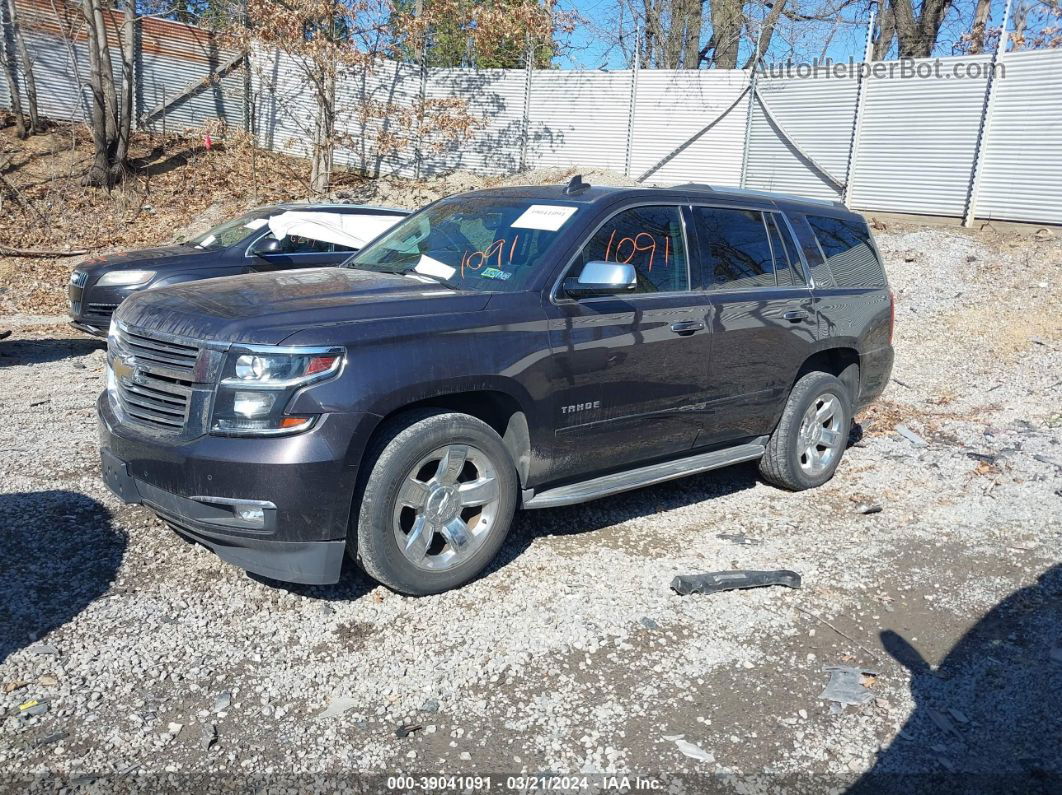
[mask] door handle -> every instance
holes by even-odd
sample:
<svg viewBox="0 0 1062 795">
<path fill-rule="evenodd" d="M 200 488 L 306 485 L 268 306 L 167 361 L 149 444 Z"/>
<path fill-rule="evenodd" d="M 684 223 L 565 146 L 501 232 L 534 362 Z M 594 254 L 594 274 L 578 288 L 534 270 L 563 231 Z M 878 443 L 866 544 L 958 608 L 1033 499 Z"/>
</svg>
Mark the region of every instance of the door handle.
<svg viewBox="0 0 1062 795">
<path fill-rule="evenodd" d="M 699 321 L 681 321 L 671 324 L 670 329 L 673 332 L 679 334 L 691 334 L 697 331 L 704 329 L 704 323 Z"/>
<path fill-rule="evenodd" d="M 793 311 L 788 311 L 783 314 L 783 318 L 791 322 L 795 323 L 807 320 L 808 316 L 807 312 L 803 310 L 791 310 Z"/>
</svg>

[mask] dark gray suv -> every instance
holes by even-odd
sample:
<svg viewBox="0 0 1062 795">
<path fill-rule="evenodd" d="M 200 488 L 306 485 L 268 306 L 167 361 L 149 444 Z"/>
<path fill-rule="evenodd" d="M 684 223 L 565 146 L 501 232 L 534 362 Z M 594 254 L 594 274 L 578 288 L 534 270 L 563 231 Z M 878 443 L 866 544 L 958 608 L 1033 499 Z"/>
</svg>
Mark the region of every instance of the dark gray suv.
<svg viewBox="0 0 1062 795">
<path fill-rule="evenodd" d="M 757 460 L 764 479 L 789 490 L 816 487 L 831 478 L 845 450 L 853 414 L 884 389 L 892 367 L 893 300 L 866 221 L 837 203 L 689 185 L 666 189 L 594 188 L 577 179 L 565 186 L 494 189 L 446 198 L 405 219 L 340 268 L 298 270 L 211 280 L 135 294 L 119 307 L 108 343 L 108 388 L 98 401 L 106 482 L 125 501 L 147 505 L 181 535 L 206 545 L 234 564 L 281 581 L 335 583 L 346 554 L 374 578 L 403 593 L 426 594 L 458 586 L 478 574 L 501 548 L 515 510 L 568 505 L 738 462 Z"/>
</svg>

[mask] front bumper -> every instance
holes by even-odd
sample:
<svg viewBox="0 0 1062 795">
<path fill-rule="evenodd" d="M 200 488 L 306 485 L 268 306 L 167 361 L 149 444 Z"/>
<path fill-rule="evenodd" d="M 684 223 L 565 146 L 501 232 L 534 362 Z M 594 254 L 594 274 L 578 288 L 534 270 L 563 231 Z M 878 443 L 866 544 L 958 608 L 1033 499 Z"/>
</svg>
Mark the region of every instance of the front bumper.
<svg viewBox="0 0 1062 795">
<path fill-rule="evenodd" d="M 72 283 L 68 284 L 68 310 L 71 320 L 71 325 L 80 330 L 95 336 L 106 337 L 113 314 L 122 301 L 136 292 L 143 290 L 148 285 L 116 286 L 99 286 L 94 283 L 97 276 L 87 275 L 85 285 Z"/>
<path fill-rule="evenodd" d="M 104 392 L 97 404 L 104 481 L 124 502 L 148 506 L 181 535 L 209 547 L 224 560 L 258 574 L 286 582 L 325 584 L 338 582 L 346 543 L 347 525 L 357 470 L 346 461 L 352 440 L 362 424 L 365 415 L 326 414 L 313 430 L 295 436 L 270 438 L 231 438 L 207 436 L 178 443 L 156 439 L 119 423 Z M 254 502 L 264 507 L 260 526 L 251 527 L 237 517 L 232 503 Z"/>
</svg>

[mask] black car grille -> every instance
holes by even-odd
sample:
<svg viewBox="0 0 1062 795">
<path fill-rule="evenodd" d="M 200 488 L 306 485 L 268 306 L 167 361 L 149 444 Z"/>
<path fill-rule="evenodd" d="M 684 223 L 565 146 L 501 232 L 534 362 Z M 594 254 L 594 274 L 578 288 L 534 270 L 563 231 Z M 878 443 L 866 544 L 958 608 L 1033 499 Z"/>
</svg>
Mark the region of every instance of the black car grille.
<svg viewBox="0 0 1062 795">
<path fill-rule="evenodd" d="M 199 347 L 156 338 L 142 331 L 133 331 L 119 327 L 113 336 L 111 358 L 118 403 L 129 420 L 161 432 L 177 433 L 184 429 L 189 419 L 189 409 L 193 393 L 194 374 L 199 352 Z"/>
<path fill-rule="evenodd" d="M 88 277 L 88 273 L 84 271 L 75 271 L 71 275 L 69 284 L 75 287 L 84 287 Z"/>
<path fill-rule="evenodd" d="M 109 319 L 119 304 L 91 303 L 86 303 L 84 307 L 86 315 L 91 315 Z"/>
</svg>

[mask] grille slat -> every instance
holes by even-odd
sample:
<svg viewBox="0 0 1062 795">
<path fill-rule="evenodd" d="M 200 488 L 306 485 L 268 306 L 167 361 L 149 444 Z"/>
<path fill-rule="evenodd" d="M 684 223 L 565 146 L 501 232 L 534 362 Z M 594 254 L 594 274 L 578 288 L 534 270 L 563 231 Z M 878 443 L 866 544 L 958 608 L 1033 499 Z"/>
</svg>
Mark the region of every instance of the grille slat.
<svg viewBox="0 0 1062 795">
<path fill-rule="evenodd" d="M 133 332 L 119 326 L 115 339 L 116 347 L 114 353 L 132 368 L 132 373 L 117 378 L 117 395 L 122 409 L 131 420 L 166 433 L 180 432 L 187 426 L 193 390 L 193 375 L 199 355 L 198 347 L 153 338 L 141 331 Z"/>
<path fill-rule="evenodd" d="M 85 304 L 86 314 L 89 314 L 106 317 L 110 317 L 119 305 L 115 304 L 90 303 Z"/>
</svg>

